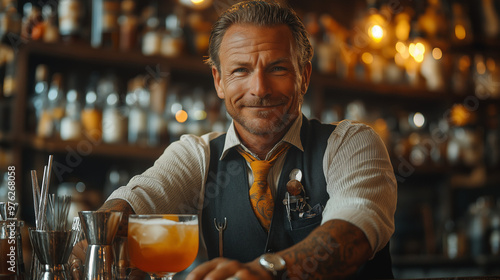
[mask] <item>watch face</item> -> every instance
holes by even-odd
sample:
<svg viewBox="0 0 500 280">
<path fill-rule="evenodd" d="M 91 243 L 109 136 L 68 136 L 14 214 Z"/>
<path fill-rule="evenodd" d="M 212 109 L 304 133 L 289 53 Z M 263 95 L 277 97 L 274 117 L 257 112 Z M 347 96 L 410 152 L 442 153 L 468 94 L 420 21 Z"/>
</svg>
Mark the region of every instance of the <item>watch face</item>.
<svg viewBox="0 0 500 280">
<path fill-rule="evenodd" d="M 267 269 L 273 271 L 280 271 L 285 269 L 286 264 L 283 258 L 280 256 L 276 254 L 265 254 L 261 257 L 260 261 L 261 265 L 262 265 Z"/>
</svg>

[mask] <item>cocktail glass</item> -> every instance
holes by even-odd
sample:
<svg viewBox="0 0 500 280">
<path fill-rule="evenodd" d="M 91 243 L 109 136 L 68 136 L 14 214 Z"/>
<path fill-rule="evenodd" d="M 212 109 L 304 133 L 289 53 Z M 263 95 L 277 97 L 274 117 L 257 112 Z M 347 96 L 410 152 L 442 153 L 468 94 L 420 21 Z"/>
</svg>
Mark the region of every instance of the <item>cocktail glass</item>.
<svg viewBox="0 0 500 280">
<path fill-rule="evenodd" d="M 129 257 L 133 266 L 149 274 L 152 280 L 171 280 L 175 274 L 189 267 L 193 262 L 197 256 L 199 244 L 198 221 L 198 215 L 165 214 L 156 214 L 152 215 L 129 215 L 128 235 Z"/>
</svg>

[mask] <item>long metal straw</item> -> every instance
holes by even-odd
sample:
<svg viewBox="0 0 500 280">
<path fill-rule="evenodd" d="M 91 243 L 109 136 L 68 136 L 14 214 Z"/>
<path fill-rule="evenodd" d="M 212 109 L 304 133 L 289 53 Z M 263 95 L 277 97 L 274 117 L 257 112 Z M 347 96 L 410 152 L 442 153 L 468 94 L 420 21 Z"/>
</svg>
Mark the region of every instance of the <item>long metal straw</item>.
<svg viewBox="0 0 500 280">
<path fill-rule="evenodd" d="M 40 191 L 38 183 L 37 174 L 36 170 L 31 170 L 31 175 L 33 194 L 34 211 L 35 215 L 35 225 L 38 230 L 40 226 L 38 223 L 38 215 L 39 215 L 38 211 L 40 196 Z"/>
<path fill-rule="evenodd" d="M 37 229 L 46 229 L 47 225 L 46 224 L 46 219 L 47 203 L 48 191 L 50 183 L 50 177 L 52 166 L 53 157 L 51 154 L 49 157 L 48 165 L 44 166 L 44 171 L 42 180 L 42 184 L 39 201 L 38 210 L 38 215 L 36 218 L 37 222 L 35 223 L 38 225 Z"/>
</svg>

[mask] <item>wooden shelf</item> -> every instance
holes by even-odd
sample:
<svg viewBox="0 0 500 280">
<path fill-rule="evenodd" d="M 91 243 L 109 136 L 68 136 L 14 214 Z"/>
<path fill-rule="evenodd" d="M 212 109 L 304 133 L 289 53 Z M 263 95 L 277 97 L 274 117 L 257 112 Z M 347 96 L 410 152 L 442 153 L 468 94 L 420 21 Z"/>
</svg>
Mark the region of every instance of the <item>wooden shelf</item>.
<svg viewBox="0 0 500 280">
<path fill-rule="evenodd" d="M 156 160 L 163 152 L 166 147 L 153 147 L 124 144 L 108 144 L 100 142 L 95 143 L 91 140 L 88 139 L 65 141 L 54 139 L 45 139 L 33 136 L 31 137 L 26 137 L 23 140 L 23 144 L 36 150 L 51 153 L 62 153 L 77 152 L 84 156 L 90 155 L 95 156 L 109 156 L 117 158 L 141 159 L 150 160 Z"/>
<path fill-rule="evenodd" d="M 153 56 L 146 56 L 138 51 L 134 51 L 126 52 L 103 48 L 94 48 L 83 43 L 65 43 L 61 42 L 55 43 L 48 43 L 31 41 L 21 47 L 22 55 L 36 55 L 54 58 L 67 59 L 80 62 L 102 64 L 120 66 L 125 66 L 144 67 L 154 65 L 165 65 L 172 69 L 180 71 L 187 71 L 194 73 L 210 75 L 210 67 L 203 63 L 203 56 L 194 56 L 166 57 L 157 55 Z"/>
<path fill-rule="evenodd" d="M 409 99 L 415 99 L 424 100 L 428 102 L 433 101 L 442 100 L 449 97 L 447 92 L 443 91 L 430 91 L 424 87 L 418 88 L 407 85 L 394 85 L 383 83 L 376 84 L 362 81 L 341 79 L 325 74 L 316 73 L 311 76 L 311 86 L 320 85 L 328 90 L 329 89 L 334 89 L 337 91 L 346 90 L 344 91 L 354 92 L 376 97 L 393 97 Z"/>
</svg>

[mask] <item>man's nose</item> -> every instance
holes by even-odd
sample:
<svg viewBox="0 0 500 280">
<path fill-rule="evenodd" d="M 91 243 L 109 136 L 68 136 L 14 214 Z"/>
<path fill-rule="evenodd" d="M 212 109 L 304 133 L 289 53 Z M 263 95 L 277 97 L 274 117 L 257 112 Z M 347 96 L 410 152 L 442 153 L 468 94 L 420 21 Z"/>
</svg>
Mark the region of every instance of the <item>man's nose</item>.
<svg viewBox="0 0 500 280">
<path fill-rule="evenodd" d="M 258 70 L 253 72 L 252 77 L 250 81 L 250 85 L 251 91 L 252 94 L 261 98 L 265 97 L 265 96 L 270 94 L 270 91 L 269 82 L 264 72 L 265 71 Z"/>
</svg>

